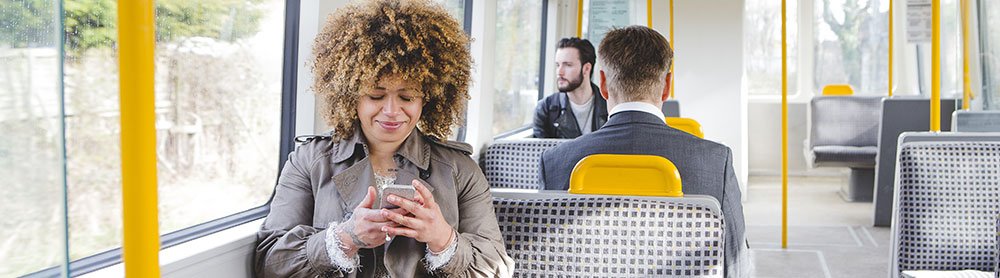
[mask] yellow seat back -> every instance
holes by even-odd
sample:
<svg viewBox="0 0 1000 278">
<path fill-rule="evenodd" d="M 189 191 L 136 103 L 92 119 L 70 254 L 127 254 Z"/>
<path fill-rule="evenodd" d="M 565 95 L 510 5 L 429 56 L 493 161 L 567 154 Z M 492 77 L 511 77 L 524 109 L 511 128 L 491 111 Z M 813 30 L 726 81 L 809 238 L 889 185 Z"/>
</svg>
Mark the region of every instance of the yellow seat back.
<svg viewBox="0 0 1000 278">
<path fill-rule="evenodd" d="M 668 126 L 684 131 L 688 133 L 696 136 L 700 138 L 705 138 L 701 128 L 700 124 L 696 121 L 692 119 L 687 118 L 671 117 L 666 117 L 665 119 Z"/>
<path fill-rule="evenodd" d="M 667 159 L 659 156 L 644 155 L 596 154 L 585 157 L 577 163 L 571 175 L 569 193 L 578 194 L 651 196 L 679 197 L 683 196 L 680 174 L 674 164 Z"/>
<path fill-rule="evenodd" d="M 828 85 L 823 88 L 822 95 L 853 95 L 853 89 L 848 85 Z"/>
</svg>

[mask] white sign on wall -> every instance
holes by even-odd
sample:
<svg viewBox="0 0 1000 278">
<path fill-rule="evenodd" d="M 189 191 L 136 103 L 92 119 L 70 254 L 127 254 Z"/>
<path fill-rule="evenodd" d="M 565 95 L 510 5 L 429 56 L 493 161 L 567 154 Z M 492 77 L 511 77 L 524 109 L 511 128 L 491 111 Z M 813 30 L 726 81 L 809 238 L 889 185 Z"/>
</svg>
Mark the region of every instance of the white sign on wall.
<svg viewBox="0 0 1000 278">
<path fill-rule="evenodd" d="M 613 27 L 624 27 L 628 26 L 630 22 L 629 18 L 630 0 L 589 0 L 587 38 L 596 48 L 607 32 Z"/>
<path fill-rule="evenodd" d="M 906 33 L 907 43 L 927 43 L 932 41 L 932 28 L 933 24 L 932 17 L 932 4 L 931 0 L 908 0 L 906 4 L 906 19 L 907 17 Z"/>
</svg>

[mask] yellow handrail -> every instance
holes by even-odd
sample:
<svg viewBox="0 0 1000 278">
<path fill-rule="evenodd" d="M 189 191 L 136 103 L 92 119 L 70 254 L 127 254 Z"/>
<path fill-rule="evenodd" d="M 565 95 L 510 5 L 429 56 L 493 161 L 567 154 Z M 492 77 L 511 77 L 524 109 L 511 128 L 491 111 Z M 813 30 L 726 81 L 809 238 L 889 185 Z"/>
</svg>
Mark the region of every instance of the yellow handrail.
<svg viewBox="0 0 1000 278">
<path fill-rule="evenodd" d="M 970 84 L 969 53 L 969 31 L 968 0 L 962 0 L 961 5 L 962 13 L 961 11 L 963 46 L 963 96 L 962 109 L 969 110 L 970 102 L 974 95 L 971 89 Z"/>
<path fill-rule="evenodd" d="M 155 144 L 156 144 L 154 104 L 154 17 L 152 0 L 120 0 L 118 5 L 120 88 L 122 179 L 124 240 L 123 245 L 123 258 L 126 277 L 160 277 L 158 254 L 160 248 L 157 215 L 157 185 Z"/>
<path fill-rule="evenodd" d="M 888 13 L 889 17 L 889 41 L 888 45 L 889 49 L 888 80 L 888 96 L 892 98 L 893 92 L 893 43 L 894 39 L 893 34 L 894 29 L 893 28 L 893 1 L 889 0 L 889 9 Z"/>
<path fill-rule="evenodd" d="M 782 191 L 781 244 L 782 248 L 787 248 L 787 197 L 788 175 L 788 160 L 787 131 L 788 127 L 787 122 L 787 55 L 786 28 L 786 0 L 782 0 L 781 5 L 781 23 L 782 29 L 781 34 L 782 56 L 781 60 L 782 62 L 782 108 L 781 112 L 782 124 Z"/>
<path fill-rule="evenodd" d="M 669 6 L 670 25 L 669 23 L 670 35 L 670 45 L 674 53 L 674 57 L 671 64 L 670 71 L 672 73 L 674 73 L 674 66 L 676 63 L 676 46 L 674 38 L 674 1 L 670 0 L 669 2 L 670 8 Z M 676 85 L 675 81 L 677 78 L 676 74 L 673 74 L 673 78 L 671 78 L 670 83 L 670 88 L 669 97 L 674 99 L 674 89 Z"/>
<path fill-rule="evenodd" d="M 930 111 L 930 131 L 935 132 L 940 131 L 940 93 L 941 79 L 940 72 L 941 68 L 940 43 L 940 0 L 932 0 L 932 81 Z"/>
<path fill-rule="evenodd" d="M 577 11 L 577 24 L 576 37 L 578 38 L 582 38 L 582 25 L 583 11 L 583 7 L 584 1 L 582 0 L 578 0 Z"/>
</svg>

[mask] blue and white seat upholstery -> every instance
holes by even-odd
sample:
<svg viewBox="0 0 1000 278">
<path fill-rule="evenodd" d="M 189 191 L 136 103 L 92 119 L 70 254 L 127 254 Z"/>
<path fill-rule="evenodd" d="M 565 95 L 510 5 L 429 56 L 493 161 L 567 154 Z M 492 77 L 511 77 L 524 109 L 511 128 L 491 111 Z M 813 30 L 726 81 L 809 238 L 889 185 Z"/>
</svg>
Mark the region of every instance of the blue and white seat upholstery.
<svg viewBox="0 0 1000 278">
<path fill-rule="evenodd" d="M 539 166 L 542 152 L 568 140 L 564 139 L 518 139 L 514 140 L 498 140 L 486 149 L 484 156 L 484 173 L 488 183 L 493 188 L 539 189 Z"/>
<path fill-rule="evenodd" d="M 917 277 L 912 273 L 925 273 L 929 271 L 979 271 L 979 275 L 992 274 L 996 267 L 997 251 L 996 218 L 1000 210 L 1000 141 L 937 141 L 907 142 L 902 139 L 899 149 L 894 200 L 895 204 L 892 228 L 893 232 L 890 268 L 890 277 L 899 277 L 902 271 L 912 272 L 905 275 Z"/>
<path fill-rule="evenodd" d="M 693 195 L 682 198 L 592 195 L 578 195 L 561 192 L 543 191 L 539 193 L 494 193 L 495 211 L 507 252 L 516 262 L 514 277 L 724 277 L 725 222 L 717 201 L 710 197 Z"/>
</svg>

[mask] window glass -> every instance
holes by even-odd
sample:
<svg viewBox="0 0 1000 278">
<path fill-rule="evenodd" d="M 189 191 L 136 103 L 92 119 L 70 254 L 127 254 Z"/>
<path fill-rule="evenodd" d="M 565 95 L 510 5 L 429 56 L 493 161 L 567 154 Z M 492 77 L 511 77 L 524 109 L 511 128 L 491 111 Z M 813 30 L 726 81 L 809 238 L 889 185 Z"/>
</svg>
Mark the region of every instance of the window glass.
<svg viewBox="0 0 1000 278">
<path fill-rule="evenodd" d="M 982 65 L 984 73 L 983 78 L 983 92 L 975 97 L 983 97 L 983 110 L 1000 110 L 1000 2 L 992 1 L 980 1 L 979 22 L 981 44 L 980 49 L 982 53 Z"/>
<path fill-rule="evenodd" d="M 464 18 L 465 0 L 434 0 L 434 2 L 440 3 L 444 5 L 450 14 L 456 19 L 460 26 L 464 24 Z"/>
<path fill-rule="evenodd" d="M 210 1 L 156 0 L 155 4 L 156 46 L 155 50 L 155 109 L 160 233 L 167 233 L 262 205 L 269 199 L 277 176 L 281 99 L 281 78 L 284 29 L 284 0 L 214 0 Z M 76 259 L 121 246 L 121 184 L 118 85 L 118 69 L 115 50 L 116 30 L 116 2 L 112 0 L 68 0 L 66 4 L 66 52 L 65 75 L 70 235 L 70 259 Z"/>
<path fill-rule="evenodd" d="M 540 53 L 541 11 L 542 1 L 497 0 L 496 31 L 495 35 L 494 94 L 493 100 L 494 112 L 493 134 L 496 135 L 532 123 L 534 110 L 538 100 L 539 82 L 538 78 Z"/>
<path fill-rule="evenodd" d="M 961 29 L 961 12 L 959 0 L 941 0 L 941 68 L 941 93 L 942 97 L 956 97 L 961 98 L 962 94 L 963 80 L 963 45 Z M 930 71 L 930 65 L 926 68 Z M 927 47 L 929 52 L 931 47 Z"/>
<path fill-rule="evenodd" d="M 0 197 L 0 247 L 0 277 L 15 277 L 65 263 L 63 197 L 65 189 L 63 178 L 63 139 L 59 64 L 60 60 L 58 2 L 54 0 L 6 0 L 0 2 L 0 85 L 0 189 L 4 192 Z"/>
<path fill-rule="evenodd" d="M 849 84 L 857 94 L 865 94 L 884 95 L 888 93 L 888 16 L 889 0 L 819 0 L 814 2 L 814 37 L 814 89 L 818 94 L 826 85 L 841 84 Z"/>
<path fill-rule="evenodd" d="M 768 0 L 747 0 L 745 4 L 744 23 L 745 35 L 744 52 L 747 61 L 746 68 L 749 95 L 764 96 L 768 95 L 781 96 L 781 73 L 782 69 L 781 54 L 781 7 L 780 2 Z M 797 1 L 786 1 L 786 18 L 787 24 L 786 35 L 788 72 L 787 70 L 788 91 L 789 95 L 796 94 L 798 86 L 797 71 L 798 39 L 798 16 Z"/>
</svg>

